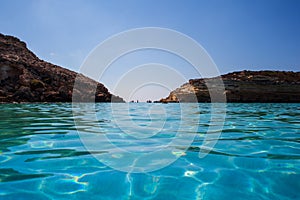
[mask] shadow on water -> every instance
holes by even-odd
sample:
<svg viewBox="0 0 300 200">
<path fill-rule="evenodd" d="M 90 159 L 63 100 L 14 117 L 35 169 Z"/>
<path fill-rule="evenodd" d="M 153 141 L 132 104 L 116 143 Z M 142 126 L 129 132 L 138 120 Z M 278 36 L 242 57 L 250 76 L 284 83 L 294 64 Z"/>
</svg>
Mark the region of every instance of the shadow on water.
<svg viewBox="0 0 300 200">
<path fill-rule="evenodd" d="M 17 181 L 29 179 L 38 178 L 42 178 L 53 175 L 51 174 L 24 174 L 17 171 L 11 168 L 0 168 L 0 182 L 4 182 Z"/>
<path fill-rule="evenodd" d="M 70 109 L 71 105 L 67 104 L 0 104 L 0 126 L 1 130 L 0 139 L 0 151 L 4 152 L 9 151 L 10 147 L 26 144 L 30 138 L 26 137 L 27 136 L 39 134 L 64 134 L 68 133 L 68 130 L 75 130 L 74 125 L 72 119 L 72 113 Z M 59 127 L 64 129 L 58 129 Z"/>
</svg>

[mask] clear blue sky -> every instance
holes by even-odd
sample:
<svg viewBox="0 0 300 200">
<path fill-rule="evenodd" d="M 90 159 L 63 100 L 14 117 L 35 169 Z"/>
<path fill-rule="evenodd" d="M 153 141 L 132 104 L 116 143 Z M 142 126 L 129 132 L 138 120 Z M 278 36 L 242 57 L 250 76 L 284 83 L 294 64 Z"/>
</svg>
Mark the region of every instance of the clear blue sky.
<svg viewBox="0 0 300 200">
<path fill-rule="evenodd" d="M 6 34 L 15 36 L 26 42 L 29 48 L 42 59 L 76 71 L 90 51 L 97 45 L 111 35 L 133 28 L 146 27 L 162 27 L 177 30 L 191 37 L 201 44 L 209 53 L 217 65 L 221 73 L 225 73 L 242 69 L 257 70 L 267 69 L 300 71 L 300 0 L 209 0 L 205 1 L 197 0 L 115 0 L 104 1 L 96 0 L 0 0 L 0 32 Z M 190 78 L 194 78 L 193 75 L 186 75 Z"/>
</svg>

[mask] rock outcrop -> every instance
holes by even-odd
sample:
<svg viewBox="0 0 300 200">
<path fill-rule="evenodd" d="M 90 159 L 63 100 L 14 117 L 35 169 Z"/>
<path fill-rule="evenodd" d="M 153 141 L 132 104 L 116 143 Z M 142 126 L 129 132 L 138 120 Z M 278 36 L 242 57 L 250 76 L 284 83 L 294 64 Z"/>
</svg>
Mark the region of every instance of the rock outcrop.
<svg viewBox="0 0 300 200">
<path fill-rule="evenodd" d="M 71 102 L 72 100 L 73 89 L 75 78 L 80 81 L 81 86 L 80 90 L 75 90 L 77 98 L 75 99 L 78 101 L 89 101 L 94 99 L 97 102 L 109 102 L 113 100 L 115 102 L 123 102 L 122 98 L 110 94 L 104 85 L 80 74 L 39 59 L 35 54 L 28 50 L 25 43 L 14 37 L 10 36 L 6 36 L 0 33 L 0 102 Z"/>
<path fill-rule="evenodd" d="M 242 71 L 225 74 L 220 77 L 211 78 L 195 79 L 189 80 L 190 81 L 170 93 L 168 97 L 160 100 L 160 102 L 166 103 L 171 102 L 195 102 L 194 99 L 199 102 L 211 102 L 210 94 L 216 93 L 220 93 L 226 97 L 227 102 L 259 102 L 263 103 L 272 102 L 300 102 L 300 72 L 280 71 Z M 223 79 L 223 87 L 217 80 Z M 210 85 L 210 92 L 208 89 L 207 85 Z M 218 84 L 214 84 L 214 82 L 218 82 Z"/>
</svg>

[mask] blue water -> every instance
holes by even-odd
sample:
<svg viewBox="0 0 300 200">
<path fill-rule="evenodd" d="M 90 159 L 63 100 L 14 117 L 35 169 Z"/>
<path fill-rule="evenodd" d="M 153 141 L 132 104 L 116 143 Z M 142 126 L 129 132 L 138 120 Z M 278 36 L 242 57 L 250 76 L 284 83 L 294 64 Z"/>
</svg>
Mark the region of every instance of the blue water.
<svg viewBox="0 0 300 200">
<path fill-rule="evenodd" d="M 226 104 L 226 119 L 221 135 L 213 131 L 207 133 L 211 115 L 211 104 L 185 104 L 186 120 L 181 126 L 183 113 L 180 104 L 117 104 L 114 116 L 109 103 L 95 104 L 97 121 L 89 120 L 89 112 L 77 112 L 73 117 L 72 104 L 0 104 L 0 199 L 128 199 L 290 199 L 300 199 L 300 104 Z M 143 155 L 159 149 L 167 149 L 179 133 L 184 136 L 194 136 L 191 144 L 185 146 L 188 137 L 173 146 L 171 151 L 164 154 L 175 160 L 167 164 L 163 162 L 167 159 L 148 158 L 137 164 L 130 164 L 137 159 L 129 157 L 129 153 L 136 155 Z M 84 141 L 85 137 L 96 144 L 97 148 L 89 148 Z M 153 171 L 147 170 L 149 166 L 157 167 L 155 164 L 167 165 Z M 198 157 L 200 148 L 208 153 L 203 158 Z M 212 149 L 206 148 L 210 143 L 216 143 Z M 119 148 L 113 149 L 107 141 Z M 114 166 L 122 166 L 116 170 Z M 142 170 L 136 174 L 134 170 Z M 125 110 L 126 105 L 129 111 Z"/>
</svg>

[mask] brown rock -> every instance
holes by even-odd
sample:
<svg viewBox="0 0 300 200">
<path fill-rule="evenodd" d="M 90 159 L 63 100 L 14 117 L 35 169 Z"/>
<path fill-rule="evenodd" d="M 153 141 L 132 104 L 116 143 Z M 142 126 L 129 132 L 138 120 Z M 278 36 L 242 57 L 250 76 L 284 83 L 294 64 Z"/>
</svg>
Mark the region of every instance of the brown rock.
<svg viewBox="0 0 300 200">
<path fill-rule="evenodd" d="M 122 98 L 113 96 L 104 85 L 91 79 L 77 73 L 41 60 L 29 50 L 27 48 L 25 43 L 14 37 L 10 36 L 6 36 L 0 33 L 0 102 L 72 102 L 72 97 L 75 78 L 79 77 L 78 81 L 82 87 L 76 92 L 78 101 L 85 101 L 108 102 L 112 101 L 112 96 L 119 101 L 117 102 L 124 102 Z"/>
<path fill-rule="evenodd" d="M 25 100 L 30 101 L 34 98 L 34 96 L 30 88 L 25 86 L 21 86 L 13 95 L 14 100 L 18 102 Z"/>
<path fill-rule="evenodd" d="M 216 78 L 195 79 L 189 80 L 189 84 L 185 84 L 170 93 L 168 97 L 159 101 L 161 102 L 174 102 L 174 95 L 178 102 L 196 102 L 190 98 L 196 95 L 198 102 L 211 102 L 210 98 L 211 94 L 222 95 L 226 96 L 227 102 L 300 102 L 300 72 L 274 71 L 242 71 L 240 72 L 235 72 L 224 75 L 221 76 L 224 84 L 225 90 L 221 90 L 222 87 L 214 82 L 218 79 Z M 208 90 L 207 84 L 211 85 L 211 91 Z"/>
</svg>

